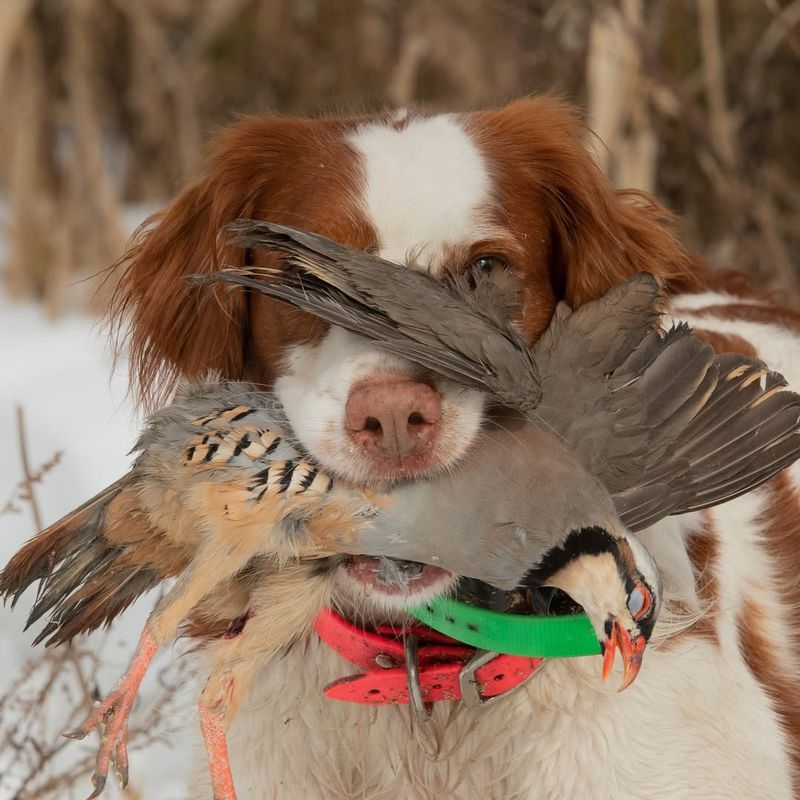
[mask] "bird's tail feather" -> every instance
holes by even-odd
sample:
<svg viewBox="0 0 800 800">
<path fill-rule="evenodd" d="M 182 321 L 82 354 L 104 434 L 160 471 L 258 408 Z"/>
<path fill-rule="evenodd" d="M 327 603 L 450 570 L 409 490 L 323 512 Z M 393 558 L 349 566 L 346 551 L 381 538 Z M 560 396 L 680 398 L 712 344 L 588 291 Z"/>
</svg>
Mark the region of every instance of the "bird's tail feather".
<svg viewBox="0 0 800 800">
<path fill-rule="evenodd" d="M 26 589 L 37 581 L 43 581 L 51 575 L 56 564 L 71 559 L 91 546 L 96 538 L 107 506 L 121 491 L 125 483 L 121 480 L 112 484 L 53 524 L 41 531 L 15 554 L 0 574 L 0 594 L 6 602 L 10 600 L 13 608 Z"/>
<path fill-rule="evenodd" d="M 126 527 L 134 531 L 127 541 L 113 541 L 108 538 L 107 516 L 113 503 L 123 498 L 126 490 L 130 491 L 130 478 L 123 478 L 108 487 L 79 507 L 38 534 L 15 555 L 0 574 L 0 596 L 14 605 L 30 586 L 38 582 L 36 598 L 26 624 L 26 629 L 47 615 L 48 620 L 34 641 L 50 645 L 69 641 L 77 634 L 90 631 L 108 623 L 132 603 L 137 597 L 157 584 L 163 576 L 145 560 L 132 556 L 132 547 L 139 538 L 135 533 L 142 523 L 126 515 Z"/>
</svg>

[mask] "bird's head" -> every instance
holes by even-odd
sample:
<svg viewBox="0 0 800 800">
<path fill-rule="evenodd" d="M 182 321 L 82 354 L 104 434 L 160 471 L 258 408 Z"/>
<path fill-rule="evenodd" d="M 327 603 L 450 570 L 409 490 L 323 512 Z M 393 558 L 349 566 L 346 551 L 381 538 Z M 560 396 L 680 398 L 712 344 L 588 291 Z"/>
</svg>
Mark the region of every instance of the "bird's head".
<svg viewBox="0 0 800 800">
<path fill-rule="evenodd" d="M 603 680 L 607 679 L 613 667 L 617 650 L 622 653 L 624 676 L 620 691 L 631 684 L 639 672 L 645 647 L 652 633 L 660 607 L 660 582 L 658 568 L 647 550 L 631 535 L 624 531 L 615 534 L 601 527 L 587 527 L 570 533 L 560 545 L 549 550 L 532 574 L 541 585 L 558 588 L 582 606 L 594 628 L 603 654 Z"/>
</svg>

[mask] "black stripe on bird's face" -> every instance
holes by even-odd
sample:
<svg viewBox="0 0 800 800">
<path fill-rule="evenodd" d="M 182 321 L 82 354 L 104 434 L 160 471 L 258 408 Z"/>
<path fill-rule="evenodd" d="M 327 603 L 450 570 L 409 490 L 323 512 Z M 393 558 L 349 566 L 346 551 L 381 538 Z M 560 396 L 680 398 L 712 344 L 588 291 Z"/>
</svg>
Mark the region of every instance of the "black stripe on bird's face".
<svg viewBox="0 0 800 800">
<path fill-rule="evenodd" d="M 635 585 L 632 573 L 636 574 L 635 560 L 627 544 L 602 527 L 594 526 L 572 531 L 562 544 L 551 549 L 547 552 L 537 566 L 528 572 L 525 582 L 530 579 L 543 584 L 572 561 L 584 555 L 599 555 L 607 553 L 614 558 L 619 572 L 625 583 L 626 592 L 630 593 Z M 625 553 L 621 553 L 621 545 L 625 545 Z"/>
</svg>

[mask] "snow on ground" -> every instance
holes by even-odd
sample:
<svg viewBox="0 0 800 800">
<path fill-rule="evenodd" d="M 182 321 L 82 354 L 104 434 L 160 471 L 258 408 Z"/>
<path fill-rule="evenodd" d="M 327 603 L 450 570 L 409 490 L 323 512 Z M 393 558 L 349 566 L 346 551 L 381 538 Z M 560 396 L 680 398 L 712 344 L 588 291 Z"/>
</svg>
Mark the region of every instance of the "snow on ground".
<svg viewBox="0 0 800 800">
<path fill-rule="evenodd" d="M 51 324 L 38 306 L 11 302 L 0 296 L 0 439 L 4 444 L 0 456 L 0 509 L 5 505 L 22 476 L 17 440 L 15 405 L 23 407 L 30 461 L 34 468 L 62 450 L 63 458 L 36 489 L 44 524 L 51 523 L 124 473 L 130 464 L 127 454 L 135 440 L 138 422 L 126 393 L 126 378 L 120 374 L 111 375 L 111 358 L 105 334 L 91 317 L 72 314 Z M 182 787 L 189 762 L 186 730 L 194 724 L 188 707 L 191 695 L 187 688 L 173 747 L 157 746 L 131 753 L 131 782 L 140 797 L 150 800 L 172 800 L 183 797 Z M 21 633 L 30 598 L 26 597 L 13 612 L 0 606 L 0 697 L 36 651 L 31 650 L 32 633 Z M 132 650 L 153 599 L 144 599 L 124 615 L 114 627 L 102 651 L 103 667 L 96 679 L 104 692 L 111 688 Z M 0 514 L 0 566 L 4 563 L 35 530 L 29 507 L 23 507 L 21 513 Z M 152 703 L 159 689 L 154 675 L 177 654 L 172 650 L 153 669 L 149 683 L 145 684 L 137 711 Z M 13 764 L 0 764 L 0 800 L 13 797 Z M 56 698 L 52 708 L 44 709 L 52 719 L 66 713 Z M 75 742 L 75 753 L 84 752 L 87 744 Z M 107 790 L 107 797 L 119 796 L 114 790 Z"/>
</svg>

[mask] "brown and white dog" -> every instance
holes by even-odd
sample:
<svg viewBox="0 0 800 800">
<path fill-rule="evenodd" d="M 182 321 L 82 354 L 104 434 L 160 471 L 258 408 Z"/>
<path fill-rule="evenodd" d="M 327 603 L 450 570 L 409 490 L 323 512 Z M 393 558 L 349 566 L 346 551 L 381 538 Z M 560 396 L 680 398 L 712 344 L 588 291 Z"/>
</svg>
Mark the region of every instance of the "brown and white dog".
<svg viewBox="0 0 800 800">
<path fill-rule="evenodd" d="M 582 144 L 583 127 L 565 104 L 541 97 L 478 113 L 430 115 L 400 113 L 349 119 L 244 118 L 217 137 L 205 175 L 144 226 L 126 256 L 116 313 L 131 318 L 131 355 L 140 394 L 152 400 L 164 396 L 179 377 L 200 378 L 211 372 L 274 386 L 302 445 L 330 471 L 357 480 L 423 475 L 453 465 L 480 432 L 482 397 L 444 382 L 423 382 L 414 367 L 381 353 L 350 334 L 260 296 L 200 294 L 184 276 L 242 262 L 243 253 L 219 244 L 220 227 L 240 216 L 300 226 L 397 262 L 399 269 L 508 269 L 524 286 L 519 326 L 532 342 L 542 333 L 560 297 L 577 306 L 637 271 L 650 271 L 673 292 L 671 315 L 687 320 L 720 350 L 756 353 L 800 387 L 800 317 L 749 298 L 707 288 L 705 270 L 680 244 L 663 209 L 638 192 L 615 190 L 607 183 Z M 527 798 L 541 800 L 635 797 L 675 800 L 744 797 L 788 800 L 800 786 L 800 679 L 795 629 L 800 618 L 797 470 L 785 472 L 764 489 L 712 511 L 667 520 L 641 536 L 664 574 L 665 607 L 640 679 L 624 694 L 599 685 L 596 658 L 551 662 L 521 690 L 483 709 L 437 703 L 431 722 L 417 724 L 404 707 L 370 708 L 325 700 L 320 689 L 349 670 L 342 659 L 315 638 L 294 648 L 262 675 L 229 735 L 234 774 L 241 798 L 381 798 Z M 361 618 L 380 619 L 449 586 L 454 576 L 433 567 L 402 590 L 351 564 L 337 574 L 339 602 Z M 209 797 L 205 768 L 198 768 L 191 798 Z"/>
</svg>

